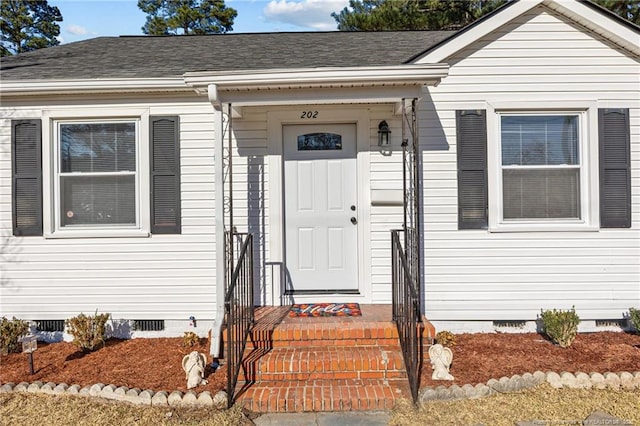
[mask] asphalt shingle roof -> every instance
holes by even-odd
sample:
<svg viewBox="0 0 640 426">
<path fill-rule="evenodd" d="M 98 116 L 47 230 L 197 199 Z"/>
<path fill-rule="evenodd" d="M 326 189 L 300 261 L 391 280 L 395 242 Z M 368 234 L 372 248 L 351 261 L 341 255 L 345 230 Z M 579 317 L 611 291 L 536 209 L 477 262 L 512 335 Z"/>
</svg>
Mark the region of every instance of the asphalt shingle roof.
<svg viewBox="0 0 640 426">
<path fill-rule="evenodd" d="M 164 37 L 142 36 L 101 37 L 39 50 L 5 58 L 0 61 L 0 78 L 4 80 L 128 78 L 147 78 L 176 77 L 190 71 L 220 71 L 328 67 L 399 65 L 406 63 L 419 54 L 454 34 L 454 31 L 401 31 L 397 32 L 319 32 L 223 34 L 200 36 L 168 36 Z"/>
</svg>

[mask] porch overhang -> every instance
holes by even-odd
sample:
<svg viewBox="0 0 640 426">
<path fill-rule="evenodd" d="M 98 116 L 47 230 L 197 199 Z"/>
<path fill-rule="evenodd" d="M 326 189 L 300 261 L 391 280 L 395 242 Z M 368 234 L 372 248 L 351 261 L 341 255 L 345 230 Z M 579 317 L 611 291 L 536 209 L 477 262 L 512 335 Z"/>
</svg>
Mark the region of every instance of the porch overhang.
<svg viewBox="0 0 640 426">
<path fill-rule="evenodd" d="M 394 66 L 312 68 L 274 70 L 257 70 L 222 72 L 191 72 L 184 75 L 185 83 L 200 94 L 206 94 L 213 105 L 220 110 L 223 104 L 231 104 L 236 108 L 247 106 L 271 105 L 328 104 L 364 103 L 395 103 L 404 98 L 421 98 L 424 86 L 436 86 L 448 73 L 449 66 L 445 64 L 409 64 Z"/>
</svg>

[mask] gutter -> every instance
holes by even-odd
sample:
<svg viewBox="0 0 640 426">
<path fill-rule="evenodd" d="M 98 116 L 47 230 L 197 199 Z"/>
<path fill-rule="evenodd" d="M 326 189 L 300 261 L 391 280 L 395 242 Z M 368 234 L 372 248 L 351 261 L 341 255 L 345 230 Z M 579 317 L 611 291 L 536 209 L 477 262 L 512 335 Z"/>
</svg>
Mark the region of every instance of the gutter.
<svg viewBox="0 0 640 426">
<path fill-rule="evenodd" d="M 193 89 L 187 86 L 183 78 L 135 79 L 113 79 L 49 80 L 0 80 L 0 92 L 5 96 L 48 95 L 101 93 L 129 93 L 178 92 L 193 93 Z"/>
</svg>

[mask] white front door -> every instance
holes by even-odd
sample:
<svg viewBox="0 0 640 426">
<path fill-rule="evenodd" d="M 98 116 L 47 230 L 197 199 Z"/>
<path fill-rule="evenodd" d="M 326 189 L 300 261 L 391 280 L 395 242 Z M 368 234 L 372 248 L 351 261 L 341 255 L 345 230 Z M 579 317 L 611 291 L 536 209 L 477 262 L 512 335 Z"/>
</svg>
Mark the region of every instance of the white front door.
<svg viewBox="0 0 640 426">
<path fill-rule="evenodd" d="M 356 150 L 356 124 L 327 124 L 323 125 L 283 125 L 284 162 L 285 234 L 285 254 L 287 273 L 286 290 L 295 293 L 331 292 L 340 293 L 358 292 L 358 225 Z"/>
</svg>

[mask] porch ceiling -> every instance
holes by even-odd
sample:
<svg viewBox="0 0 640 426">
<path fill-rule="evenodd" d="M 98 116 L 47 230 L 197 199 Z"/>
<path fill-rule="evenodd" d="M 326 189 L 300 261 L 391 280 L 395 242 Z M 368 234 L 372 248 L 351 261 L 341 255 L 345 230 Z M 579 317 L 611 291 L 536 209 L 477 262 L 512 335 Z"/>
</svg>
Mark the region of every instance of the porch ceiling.
<svg viewBox="0 0 640 426">
<path fill-rule="evenodd" d="M 199 93 L 207 95 L 214 106 L 219 107 L 223 104 L 230 103 L 237 107 L 243 106 L 324 103 L 365 103 L 396 102 L 403 98 L 411 98 L 420 97 L 424 86 L 435 86 L 448 74 L 448 64 L 411 64 L 396 66 L 320 68 L 221 72 L 194 72 L 184 74 L 185 83 Z"/>
</svg>

